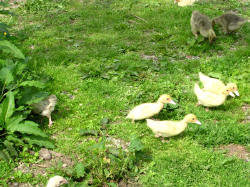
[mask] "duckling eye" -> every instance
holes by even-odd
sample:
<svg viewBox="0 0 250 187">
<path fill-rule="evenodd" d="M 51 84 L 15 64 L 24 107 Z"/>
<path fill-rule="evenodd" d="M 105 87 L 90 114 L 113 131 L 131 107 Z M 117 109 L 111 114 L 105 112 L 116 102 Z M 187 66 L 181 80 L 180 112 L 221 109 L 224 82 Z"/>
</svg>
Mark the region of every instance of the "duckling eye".
<svg viewBox="0 0 250 187">
<path fill-rule="evenodd" d="M 195 118 L 192 118 L 192 120 L 195 120 Z"/>
<path fill-rule="evenodd" d="M 170 100 L 170 98 L 167 98 L 167 100 Z"/>
<path fill-rule="evenodd" d="M 230 90 L 225 90 L 228 91 Z"/>
</svg>

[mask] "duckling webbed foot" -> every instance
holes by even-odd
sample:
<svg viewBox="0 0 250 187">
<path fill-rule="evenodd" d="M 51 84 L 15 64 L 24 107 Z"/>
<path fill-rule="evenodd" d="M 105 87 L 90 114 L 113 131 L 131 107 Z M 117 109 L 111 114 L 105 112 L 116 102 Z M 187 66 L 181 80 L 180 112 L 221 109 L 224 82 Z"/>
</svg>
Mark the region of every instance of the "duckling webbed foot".
<svg viewBox="0 0 250 187">
<path fill-rule="evenodd" d="M 209 108 L 206 107 L 205 110 L 206 112 L 210 111 Z"/>
<path fill-rule="evenodd" d="M 156 135 L 155 133 L 155 137 L 158 138 L 161 136 L 157 134 Z"/>
<path fill-rule="evenodd" d="M 169 141 L 170 140 L 165 140 L 163 136 L 161 139 L 162 144 L 163 143 L 168 143 Z"/>
<path fill-rule="evenodd" d="M 51 116 L 49 116 L 49 122 L 48 126 L 49 128 L 52 127 L 53 122 L 51 118 Z"/>
</svg>

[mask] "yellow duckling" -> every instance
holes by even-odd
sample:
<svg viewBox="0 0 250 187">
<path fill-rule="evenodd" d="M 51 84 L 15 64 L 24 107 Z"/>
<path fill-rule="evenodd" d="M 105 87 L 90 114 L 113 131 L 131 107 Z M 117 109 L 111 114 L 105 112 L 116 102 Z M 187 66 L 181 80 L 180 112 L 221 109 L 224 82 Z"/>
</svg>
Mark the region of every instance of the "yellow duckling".
<svg viewBox="0 0 250 187">
<path fill-rule="evenodd" d="M 226 87 L 231 91 L 233 91 L 229 93 L 230 96 L 234 97 L 234 94 L 232 92 L 234 92 L 238 97 L 239 95 L 239 94 L 237 86 L 235 83 L 228 83 L 226 86 L 221 80 L 213 78 L 207 76 L 200 72 L 199 75 L 200 80 L 203 84 L 204 87 L 203 90 L 212 92 L 217 94 L 221 93 L 222 89 L 224 89 Z"/>
<path fill-rule="evenodd" d="M 201 125 L 201 122 L 197 120 L 197 117 L 193 114 L 189 114 L 185 116 L 183 120 L 179 121 L 157 121 L 149 119 L 147 119 L 147 126 L 152 130 L 155 135 L 155 137 L 169 137 L 178 135 L 186 129 L 188 123 L 195 123 Z"/>
<path fill-rule="evenodd" d="M 220 93 L 217 93 L 206 91 L 200 88 L 198 84 L 195 84 L 194 89 L 194 91 L 196 95 L 198 100 L 198 104 L 200 104 L 207 107 L 214 107 L 222 105 L 225 101 L 227 96 L 229 95 L 230 91 L 227 87 L 224 87 L 221 91 Z"/>
<path fill-rule="evenodd" d="M 164 94 L 160 96 L 156 103 L 145 103 L 137 106 L 132 109 L 129 113 L 126 118 L 131 119 L 132 119 L 133 124 L 135 120 L 140 120 L 152 117 L 153 116 L 156 114 L 158 114 L 163 108 L 165 103 L 170 103 L 175 105 L 176 103 L 172 100 L 170 96 L 166 94 Z"/>
</svg>

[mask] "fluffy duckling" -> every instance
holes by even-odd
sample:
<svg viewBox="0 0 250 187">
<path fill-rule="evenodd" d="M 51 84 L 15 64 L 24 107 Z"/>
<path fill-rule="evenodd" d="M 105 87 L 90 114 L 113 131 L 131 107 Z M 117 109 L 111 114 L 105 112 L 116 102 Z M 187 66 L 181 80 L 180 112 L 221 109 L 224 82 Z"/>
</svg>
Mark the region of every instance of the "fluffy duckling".
<svg viewBox="0 0 250 187">
<path fill-rule="evenodd" d="M 169 137 L 178 135 L 186 129 L 188 123 L 195 123 L 201 125 L 201 122 L 197 120 L 197 117 L 193 114 L 189 114 L 185 116 L 183 120 L 179 121 L 157 121 L 149 119 L 147 119 L 147 126 L 152 130 L 155 135 L 155 137 Z"/>
<path fill-rule="evenodd" d="M 54 110 L 57 100 L 57 97 L 54 95 L 50 95 L 50 96 L 46 98 L 38 103 L 35 103 L 31 105 L 32 107 L 32 111 L 35 113 L 39 114 L 43 116 L 46 116 L 49 120 L 49 125 L 47 126 L 51 127 L 53 123 L 52 119 L 51 118 L 51 114 Z"/>
<path fill-rule="evenodd" d="M 206 91 L 200 88 L 198 84 L 195 83 L 194 90 L 194 91 L 196 95 L 198 100 L 198 104 L 200 104 L 207 107 L 214 107 L 222 105 L 225 101 L 227 96 L 229 95 L 230 91 L 227 87 L 224 87 L 221 91 L 221 92 L 217 94 L 212 92 Z"/>
<path fill-rule="evenodd" d="M 248 20 L 239 16 L 233 12 L 228 12 L 218 17 L 213 19 L 212 22 L 213 26 L 215 24 L 219 24 L 222 28 L 224 33 L 227 33 L 235 31 L 241 28 L 241 26 L 247 22 L 248 22 Z"/>
<path fill-rule="evenodd" d="M 126 118 L 131 119 L 134 124 L 135 119 L 136 120 L 140 120 L 152 117 L 153 116 L 156 114 L 158 114 L 163 108 L 165 103 L 170 103 L 175 105 L 176 103 L 172 100 L 170 96 L 166 94 L 164 94 L 160 96 L 156 103 L 145 103 L 137 106 L 132 109 L 129 113 Z"/>
<path fill-rule="evenodd" d="M 212 92 L 217 94 L 221 93 L 222 89 L 224 89 L 226 88 L 230 90 L 229 95 L 233 97 L 235 97 L 235 95 L 231 92 L 234 92 L 238 97 L 239 95 L 239 94 L 237 86 L 235 83 L 228 83 L 226 86 L 221 80 L 213 78 L 212 78 L 200 72 L 199 73 L 199 77 L 201 82 L 202 82 L 204 87 L 203 90 Z"/>
<path fill-rule="evenodd" d="M 184 7 L 185 6 L 189 6 L 193 5 L 194 2 L 198 0 L 175 0 L 175 3 L 178 3 L 178 6 Z"/>
<path fill-rule="evenodd" d="M 67 184 L 68 182 L 66 179 L 60 176 L 55 176 L 51 178 L 50 178 L 48 182 L 46 187 L 58 187 L 64 184 Z"/>
<path fill-rule="evenodd" d="M 216 35 L 214 31 L 212 26 L 212 22 L 210 21 L 209 17 L 205 15 L 200 13 L 200 12 L 195 10 L 195 11 L 192 12 L 192 15 L 190 20 L 191 30 L 196 39 L 198 38 L 198 34 L 200 33 L 203 37 L 208 38 L 210 43 L 216 38 Z"/>
</svg>

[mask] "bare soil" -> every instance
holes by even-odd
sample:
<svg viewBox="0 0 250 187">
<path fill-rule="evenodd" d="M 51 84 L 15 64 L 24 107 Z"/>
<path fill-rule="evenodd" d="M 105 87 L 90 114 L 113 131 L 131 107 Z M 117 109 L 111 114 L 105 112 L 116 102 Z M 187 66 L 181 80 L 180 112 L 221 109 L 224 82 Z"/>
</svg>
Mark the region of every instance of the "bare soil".
<svg viewBox="0 0 250 187">
<path fill-rule="evenodd" d="M 244 146 L 236 144 L 231 144 L 227 145 L 224 145 L 219 147 L 219 150 L 226 150 L 227 152 L 226 154 L 229 156 L 235 156 L 239 158 L 248 162 L 250 159 L 250 155 L 249 153 Z"/>
</svg>

